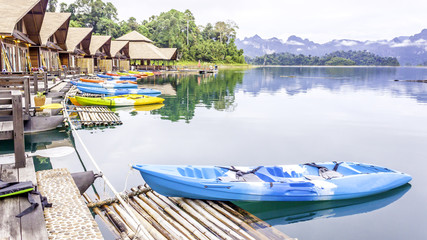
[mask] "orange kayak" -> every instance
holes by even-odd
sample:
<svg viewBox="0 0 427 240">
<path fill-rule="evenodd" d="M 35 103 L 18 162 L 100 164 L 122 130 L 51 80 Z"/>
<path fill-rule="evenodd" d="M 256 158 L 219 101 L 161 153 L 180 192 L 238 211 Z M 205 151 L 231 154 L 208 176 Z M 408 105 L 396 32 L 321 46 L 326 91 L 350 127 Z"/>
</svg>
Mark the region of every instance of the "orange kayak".
<svg viewBox="0 0 427 240">
<path fill-rule="evenodd" d="M 113 76 L 121 76 L 118 74 L 110 73 L 106 73 L 106 75 Z"/>
<path fill-rule="evenodd" d="M 88 79 L 80 78 L 80 81 L 84 82 L 99 83 L 104 83 L 107 81 L 100 79 Z M 108 82 L 121 83 L 128 83 L 137 84 L 137 82 L 129 80 L 112 80 Z"/>
</svg>

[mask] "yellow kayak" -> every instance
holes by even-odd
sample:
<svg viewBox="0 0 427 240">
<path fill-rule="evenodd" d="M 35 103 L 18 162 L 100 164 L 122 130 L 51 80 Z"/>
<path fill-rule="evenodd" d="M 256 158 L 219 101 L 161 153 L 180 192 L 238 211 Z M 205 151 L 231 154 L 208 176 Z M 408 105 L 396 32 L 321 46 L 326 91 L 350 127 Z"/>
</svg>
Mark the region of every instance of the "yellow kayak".
<svg viewBox="0 0 427 240">
<path fill-rule="evenodd" d="M 84 106 L 100 105 L 101 106 L 133 106 L 153 104 L 158 104 L 163 103 L 164 99 L 162 98 L 143 95 L 133 94 L 129 94 L 127 95 L 123 95 L 108 97 L 102 97 L 96 98 L 75 96 L 76 101 L 81 105 Z"/>
<path fill-rule="evenodd" d="M 147 76 L 151 76 L 155 74 L 151 72 L 147 72 L 133 71 L 128 71 L 129 74 L 137 74 Z"/>
</svg>

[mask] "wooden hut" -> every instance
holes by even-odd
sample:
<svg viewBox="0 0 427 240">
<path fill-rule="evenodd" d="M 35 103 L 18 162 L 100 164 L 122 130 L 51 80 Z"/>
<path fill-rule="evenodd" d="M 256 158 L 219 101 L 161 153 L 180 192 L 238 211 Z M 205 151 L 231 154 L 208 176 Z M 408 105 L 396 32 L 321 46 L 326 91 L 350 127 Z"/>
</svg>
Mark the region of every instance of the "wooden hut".
<svg viewBox="0 0 427 240">
<path fill-rule="evenodd" d="M 31 56 L 35 56 L 31 59 L 33 67 L 42 68 L 48 71 L 56 71 L 62 68 L 59 56 L 59 51 L 67 50 L 66 42 L 69 25 L 71 14 L 69 13 L 64 13 L 46 12 L 40 33 L 41 43 L 39 47 L 31 47 L 30 50 Z"/>
<path fill-rule="evenodd" d="M 69 27 L 67 36 L 66 41 L 66 51 L 60 51 L 59 53 L 61 64 L 69 69 L 74 69 L 77 67 L 88 70 L 93 72 L 93 62 L 84 60 L 84 55 L 90 55 L 90 51 L 89 49 L 90 43 L 92 36 L 92 28 L 81 28 Z"/>
<path fill-rule="evenodd" d="M 149 39 L 136 31 L 133 31 L 115 40 L 119 41 L 129 41 L 129 53 L 131 65 L 139 69 L 159 69 L 160 61 L 166 61 L 171 60 L 170 57 L 165 56 L 162 50 L 154 45 L 152 40 Z M 158 66 L 154 66 L 156 61 Z"/>
<path fill-rule="evenodd" d="M 93 35 L 91 39 L 90 46 L 90 51 L 91 55 L 90 56 L 86 56 L 86 58 L 92 58 L 93 60 L 94 67 L 98 69 L 98 71 L 103 71 L 103 72 L 112 70 L 112 61 L 111 59 L 107 59 L 107 57 L 111 57 L 110 54 L 111 36 L 110 36 Z M 92 73 L 94 72 L 90 72 L 88 73 Z"/>
<path fill-rule="evenodd" d="M 112 62 L 112 70 L 115 71 L 128 71 L 130 70 L 129 51 L 129 42 L 127 41 L 111 41 L 110 54 Z"/>
<path fill-rule="evenodd" d="M 40 36 L 40 32 L 48 0 L 0 0 L 0 14 L 1 18 L 0 25 L 0 31 L 1 53 L 0 64 L 2 72 L 18 72 L 22 73 L 31 71 L 31 64 L 29 50 L 30 45 L 40 45 L 41 41 Z"/>
<path fill-rule="evenodd" d="M 166 58 L 163 62 L 164 65 L 163 65 L 165 69 L 171 68 L 174 64 L 175 66 L 175 61 L 178 60 L 177 55 L 177 48 L 160 48 L 160 50 L 162 53 Z"/>
</svg>

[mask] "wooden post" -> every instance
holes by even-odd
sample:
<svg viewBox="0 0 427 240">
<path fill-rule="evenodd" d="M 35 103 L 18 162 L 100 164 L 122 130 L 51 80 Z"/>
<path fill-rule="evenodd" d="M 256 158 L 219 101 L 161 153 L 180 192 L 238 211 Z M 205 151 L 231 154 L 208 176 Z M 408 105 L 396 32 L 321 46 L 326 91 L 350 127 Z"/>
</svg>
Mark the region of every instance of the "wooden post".
<svg viewBox="0 0 427 240">
<path fill-rule="evenodd" d="M 24 93 L 24 97 L 25 105 L 24 103 L 25 108 L 25 112 L 28 117 L 29 115 L 30 108 L 31 106 L 31 102 L 30 98 L 31 98 L 30 90 L 30 86 L 29 81 L 30 83 L 30 77 L 24 77 L 23 82 Z"/>
<path fill-rule="evenodd" d="M 36 94 L 38 91 L 38 77 L 37 73 L 34 73 L 33 76 L 34 93 Z"/>
<path fill-rule="evenodd" d="M 44 74 L 43 72 L 43 76 L 44 88 L 44 92 L 47 92 L 48 90 L 48 77 L 46 71 Z"/>
<path fill-rule="evenodd" d="M 18 91 L 12 91 L 11 96 L 12 94 L 13 117 L 13 131 L 14 141 L 15 163 L 15 168 L 22 168 L 26 166 L 25 152 L 24 131 L 22 104 L 22 94 Z"/>
</svg>

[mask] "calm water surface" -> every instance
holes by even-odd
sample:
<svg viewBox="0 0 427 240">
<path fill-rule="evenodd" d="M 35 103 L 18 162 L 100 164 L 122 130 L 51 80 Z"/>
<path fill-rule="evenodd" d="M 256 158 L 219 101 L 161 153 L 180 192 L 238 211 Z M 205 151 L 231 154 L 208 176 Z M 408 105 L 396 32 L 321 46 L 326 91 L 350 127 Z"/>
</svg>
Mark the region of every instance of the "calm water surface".
<svg viewBox="0 0 427 240">
<path fill-rule="evenodd" d="M 313 203 L 237 203 L 292 237 L 306 239 L 425 239 L 427 229 L 419 225 L 425 225 L 427 218 L 427 194 L 424 170 L 427 166 L 427 83 L 395 81 L 395 79 L 408 80 L 427 79 L 427 68 L 314 68 L 285 67 L 281 68 L 259 68 L 247 70 L 224 70 L 213 76 L 184 76 L 170 75 L 164 78 L 146 80 L 144 84 L 164 88 L 165 107 L 155 110 L 124 108 L 114 110 L 120 115 L 123 125 L 112 128 L 78 130 L 93 155 L 119 191 L 143 183 L 139 173 L 130 170 L 131 164 L 196 164 L 219 165 L 262 165 L 303 163 L 317 161 L 353 161 L 377 164 L 408 173 L 414 178 L 411 184 L 387 193 L 368 198 L 344 201 Z M 76 157 L 50 159 L 53 168 L 66 167 L 73 171 L 81 171 L 83 167 Z M 77 142 L 76 146 L 86 169 L 93 169 L 82 149 L 81 144 Z M 69 141 L 68 134 L 56 131 L 47 135 L 63 141 Z M 96 187 L 101 196 L 111 196 L 100 180 Z"/>
</svg>

